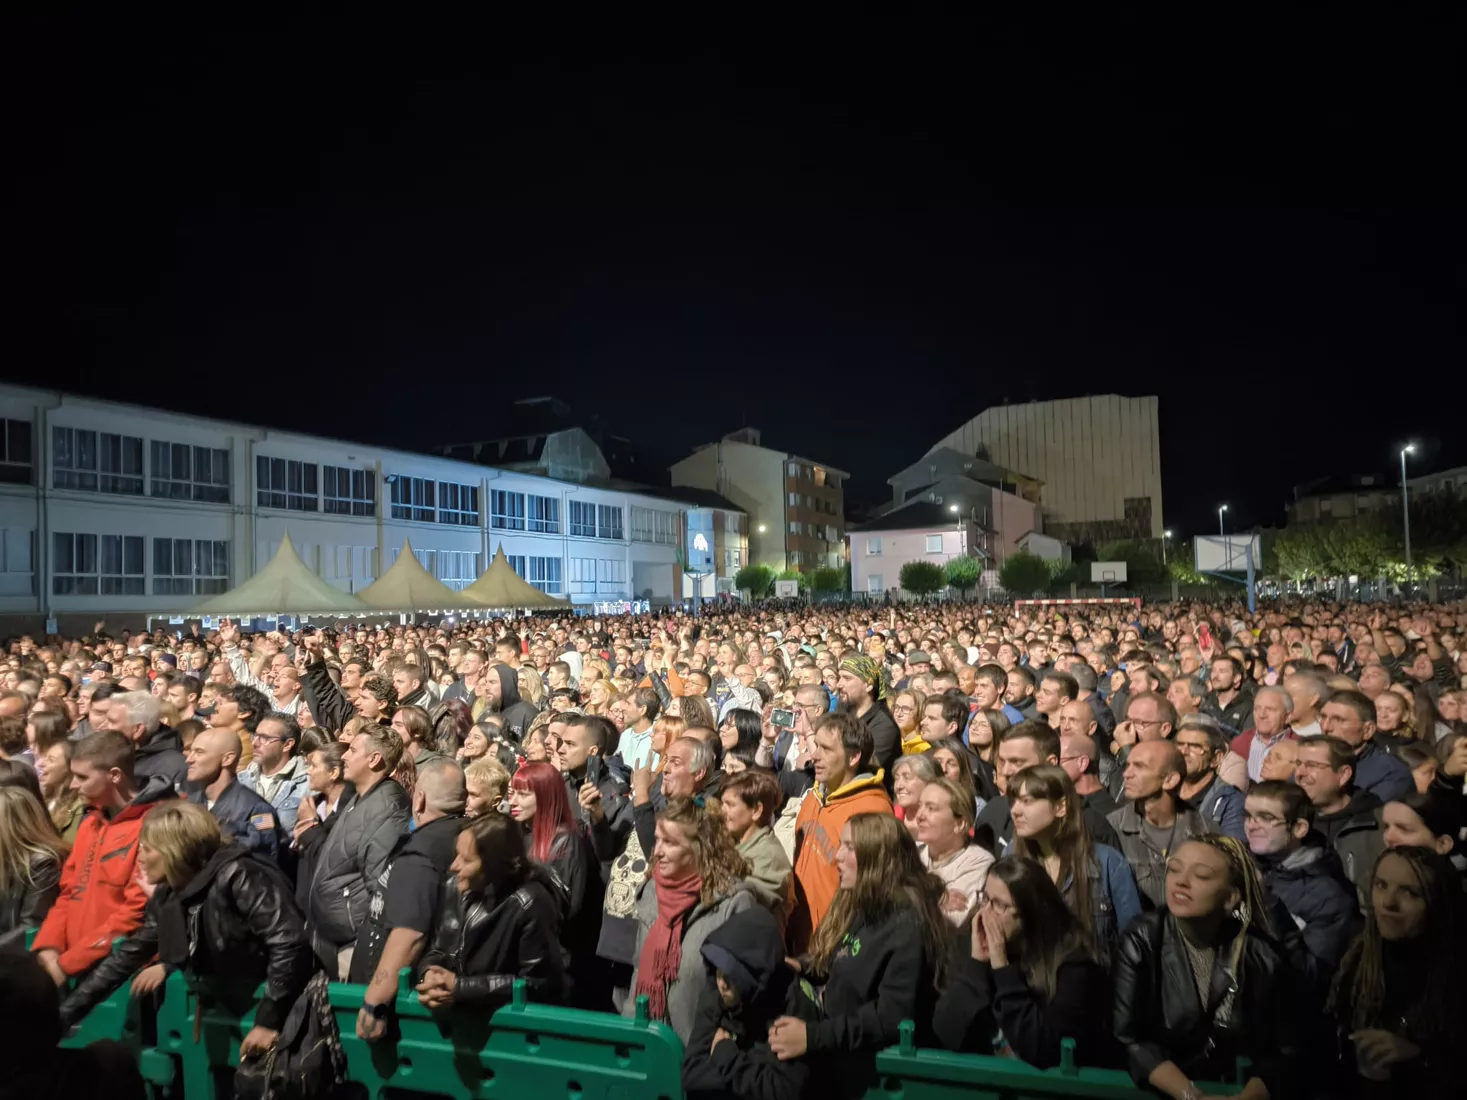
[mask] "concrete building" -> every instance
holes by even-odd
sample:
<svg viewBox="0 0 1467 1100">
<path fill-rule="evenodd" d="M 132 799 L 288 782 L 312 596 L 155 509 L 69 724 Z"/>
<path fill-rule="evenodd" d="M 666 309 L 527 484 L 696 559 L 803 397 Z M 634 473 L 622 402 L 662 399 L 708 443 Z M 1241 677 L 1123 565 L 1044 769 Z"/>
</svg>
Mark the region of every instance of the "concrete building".
<svg viewBox="0 0 1467 1100">
<path fill-rule="evenodd" d="M 1294 487 L 1294 498 L 1285 506 L 1290 525 L 1324 523 L 1373 513 L 1389 507 L 1400 508 L 1400 483 L 1378 474 L 1362 475 L 1334 475 L 1314 480 Z"/>
<path fill-rule="evenodd" d="M 747 428 L 702 447 L 670 468 L 673 487 L 688 486 L 714 491 L 744 511 L 748 520 L 748 560 L 780 570 L 793 567 L 806 571 L 843 564 L 845 554 L 843 485 L 848 473 L 795 454 L 762 446 L 757 429 Z"/>
<path fill-rule="evenodd" d="M 1070 542 L 1100 542 L 1121 538 L 1161 538 L 1163 525 L 1157 397 L 1132 397 L 1111 394 L 1061 400 L 992 407 L 935 442 L 928 455 L 947 448 L 1042 483 L 1040 498 L 1044 514 L 1043 531 Z"/>
<path fill-rule="evenodd" d="M 537 587 L 578 603 L 637 598 L 666 602 L 682 598 L 683 575 L 678 563 L 687 528 L 688 506 L 652 491 L 592 486 L 439 457 L 301 435 L 16 387 L 0 386 L 0 618 L 9 630 L 39 631 L 53 617 L 63 632 L 80 632 L 105 615 L 113 627 L 139 624 L 145 615 L 183 612 L 241 582 L 270 559 L 287 529 L 306 563 L 337 588 L 359 592 L 390 566 L 407 536 L 425 567 L 452 589 L 472 583 L 501 544 L 517 572 Z"/>
<path fill-rule="evenodd" d="M 1003 469 L 974 456 L 966 456 L 950 448 L 940 448 L 887 480 L 893 488 L 893 503 L 883 510 L 883 518 L 924 502 L 947 507 L 949 515 L 939 517 L 945 527 L 960 515 L 972 528 L 975 538 L 971 544 L 993 560 L 996 567 L 1019 548 L 1019 538 L 1029 532 L 1042 529 L 1043 519 L 1039 500 L 1043 486 L 1038 481 Z"/>
</svg>

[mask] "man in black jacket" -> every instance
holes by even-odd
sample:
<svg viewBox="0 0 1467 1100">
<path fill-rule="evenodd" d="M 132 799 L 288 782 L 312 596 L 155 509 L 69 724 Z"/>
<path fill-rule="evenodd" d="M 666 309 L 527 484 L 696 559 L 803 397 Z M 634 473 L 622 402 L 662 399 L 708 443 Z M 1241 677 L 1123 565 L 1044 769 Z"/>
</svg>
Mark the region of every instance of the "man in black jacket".
<svg viewBox="0 0 1467 1100">
<path fill-rule="evenodd" d="M 400 736 L 388 727 L 372 723 L 361 729 L 343 756 L 343 777 L 355 787 L 353 797 L 332 816 L 325 841 L 321 844 L 307 892 L 309 925 L 313 946 L 327 973 L 343 981 L 349 973 L 357 932 L 368 917 L 371 884 L 377 881 L 409 824 L 408 796 L 391 776 L 404 753 Z"/>
<path fill-rule="evenodd" d="M 414 966 L 431 938 L 437 922 L 442 885 L 452 863 L 467 797 L 463 768 L 456 762 L 439 756 L 426 762 L 417 774 L 413 798 L 414 831 L 402 837 L 389 863 L 371 884 L 367 923 L 361 927 L 353 953 L 349 981 L 369 985 L 357 1021 L 357 1036 L 371 1043 L 383 1037 L 397 995 L 399 970 Z"/>
<path fill-rule="evenodd" d="M 189 768 L 182 751 L 182 742 L 176 732 L 161 723 L 160 702 L 146 691 L 113 693 L 108 700 L 108 725 L 135 743 L 134 775 L 141 783 L 156 774 L 167 778 L 177 790 L 182 789 Z"/>
<path fill-rule="evenodd" d="M 518 687 L 516 670 L 505 664 L 499 663 L 490 667 L 479 679 L 479 692 L 488 699 L 491 708 L 501 717 L 503 734 L 514 743 L 518 744 L 538 713 L 535 707 L 521 699 Z"/>
<path fill-rule="evenodd" d="M 837 691 L 841 702 L 871 733 L 876 764 L 885 772 L 885 783 L 889 790 L 892 780 L 891 770 L 901 751 L 901 732 L 886 706 L 887 688 L 885 673 L 873 659 L 858 653 L 849 653 L 842 660 L 837 677 Z"/>
<path fill-rule="evenodd" d="M 1060 757 L 1060 737 L 1046 723 L 1036 720 L 1024 722 L 1011 728 L 1001 736 L 997 752 L 998 763 L 997 778 L 1000 789 L 1006 790 L 1011 778 L 1025 768 L 1043 763 L 1058 765 Z M 1008 853 L 1013 841 L 1014 831 L 1009 798 L 1003 796 L 987 801 L 975 822 L 974 840 L 999 858 Z M 1118 847 L 1115 831 L 1103 816 L 1087 803 L 1082 811 L 1093 842 Z"/>
</svg>

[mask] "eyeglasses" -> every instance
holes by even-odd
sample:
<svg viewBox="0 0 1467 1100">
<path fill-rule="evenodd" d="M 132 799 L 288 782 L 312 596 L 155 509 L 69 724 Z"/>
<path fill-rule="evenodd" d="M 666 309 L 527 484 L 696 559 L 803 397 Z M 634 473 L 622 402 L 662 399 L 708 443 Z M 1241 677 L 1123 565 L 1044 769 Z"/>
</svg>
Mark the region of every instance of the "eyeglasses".
<svg viewBox="0 0 1467 1100">
<path fill-rule="evenodd" d="M 1204 754 L 1210 752 L 1210 746 L 1206 744 L 1192 743 L 1177 741 L 1176 744 L 1178 749 L 1185 754 Z"/>
<path fill-rule="evenodd" d="M 282 742 L 287 739 L 281 737 L 268 735 L 257 732 L 251 734 L 250 741 L 272 742 L 270 741 Z"/>
<path fill-rule="evenodd" d="M 1256 823 L 1268 828 L 1289 824 L 1287 820 L 1271 814 L 1261 813 L 1245 812 L 1245 821 L 1249 823 Z"/>
<path fill-rule="evenodd" d="M 1011 902 L 1001 902 L 986 893 L 986 891 L 979 891 L 977 895 L 977 901 L 979 909 L 985 905 L 991 905 L 994 911 L 1000 915 L 1008 913 L 1014 908 Z"/>
<path fill-rule="evenodd" d="M 1316 761 L 1299 761 L 1296 765 L 1296 771 L 1301 772 L 1311 772 L 1325 770 L 1332 771 L 1336 771 L 1328 762 Z"/>
</svg>

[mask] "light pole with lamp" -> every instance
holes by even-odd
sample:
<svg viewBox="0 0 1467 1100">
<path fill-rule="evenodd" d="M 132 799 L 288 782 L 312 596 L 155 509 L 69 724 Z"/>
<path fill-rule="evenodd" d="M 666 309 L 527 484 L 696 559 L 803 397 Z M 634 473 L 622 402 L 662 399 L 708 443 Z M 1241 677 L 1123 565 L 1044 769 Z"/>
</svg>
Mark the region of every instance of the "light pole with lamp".
<svg viewBox="0 0 1467 1100">
<path fill-rule="evenodd" d="M 1406 455 L 1414 452 L 1414 444 L 1408 443 L 1400 450 L 1401 478 L 1403 517 L 1404 544 L 1407 575 L 1409 580 L 1412 567 L 1412 557 L 1409 521 L 1408 492 L 1406 473 Z"/>
<path fill-rule="evenodd" d="M 1167 566 L 1167 543 L 1174 533 L 1170 530 L 1164 530 L 1161 545 L 1163 566 Z"/>
<path fill-rule="evenodd" d="M 1229 508 L 1228 504 L 1223 504 L 1218 508 L 1219 520 L 1219 525 L 1220 537 L 1225 538 L 1224 522 L 1223 515 Z"/>
</svg>

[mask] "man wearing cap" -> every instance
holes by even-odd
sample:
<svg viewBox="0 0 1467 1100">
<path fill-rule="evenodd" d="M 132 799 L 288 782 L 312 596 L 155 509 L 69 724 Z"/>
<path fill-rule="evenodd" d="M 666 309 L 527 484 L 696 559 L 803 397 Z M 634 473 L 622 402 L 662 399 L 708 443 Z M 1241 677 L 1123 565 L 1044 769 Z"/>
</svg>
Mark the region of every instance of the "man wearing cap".
<svg viewBox="0 0 1467 1100">
<path fill-rule="evenodd" d="M 901 733 L 887 707 L 888 687 L 884 672 L 875 660 L 860 653 L 850 652 L 845 655 L 838 669 L 837 690 L 840 701 L 848 711 L 865 725 L 872 737 L 875 762 L 884 771 L 888 784 L 891 779 L 891 769 L 901 750 Z"/>
<path fill-rule="evenodd" d="M 907 655 L 905 661 L 905 676 L 899 683 L 894 686 L 894 690 L 899 691 L 908 690 L 912 677 L 932 671 L 932 661 L 930 655 L 921 650 L 913 649 Z"/>
</svg>

